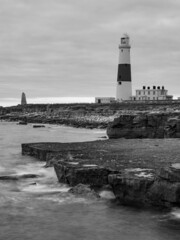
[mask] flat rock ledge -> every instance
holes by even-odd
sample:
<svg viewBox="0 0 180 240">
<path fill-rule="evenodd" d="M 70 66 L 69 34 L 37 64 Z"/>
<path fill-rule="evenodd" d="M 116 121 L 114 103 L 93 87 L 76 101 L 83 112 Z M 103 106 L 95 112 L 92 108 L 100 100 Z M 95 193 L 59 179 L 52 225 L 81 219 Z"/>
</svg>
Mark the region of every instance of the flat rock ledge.
<svg viewBox="0 0 180 240">
<path fill-rule="evenodd" d="M 179 144 L 178 139 L 170 140 L 144 140 L 110 140 L 90 142 L 80 143 L 48 143 L 22 144 L 22 153 L 28 155 L 35 157 L 48 163 L 52 162 L 59 182 L 68 184 L 72 187 L 76 187 L 80 184 L 87 185 L 92 189 L 98 189 L 108 185 L 111 187 L 116 199 L 120 204 L 134 206 L 147 207 L 151 206 L 160 207 L 180 207 L 180 179 Z"/>
</svg>

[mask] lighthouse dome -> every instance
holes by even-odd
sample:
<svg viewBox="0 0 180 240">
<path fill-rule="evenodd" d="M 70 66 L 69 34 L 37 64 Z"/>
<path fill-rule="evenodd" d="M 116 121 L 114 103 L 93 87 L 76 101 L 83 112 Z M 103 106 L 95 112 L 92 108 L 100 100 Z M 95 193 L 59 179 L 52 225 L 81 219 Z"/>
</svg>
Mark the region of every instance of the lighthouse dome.
<svg viewBox="0 0 180 240">
<path fill-rule="evenodd" d="M 121 38 L 121 45 L 124 46 L 129 46 L 130 42 L 129 44 L 130 40 L 129 35 L 125 33 L 125 35 L 124 33 L 122 37 Z"/>
</svg>

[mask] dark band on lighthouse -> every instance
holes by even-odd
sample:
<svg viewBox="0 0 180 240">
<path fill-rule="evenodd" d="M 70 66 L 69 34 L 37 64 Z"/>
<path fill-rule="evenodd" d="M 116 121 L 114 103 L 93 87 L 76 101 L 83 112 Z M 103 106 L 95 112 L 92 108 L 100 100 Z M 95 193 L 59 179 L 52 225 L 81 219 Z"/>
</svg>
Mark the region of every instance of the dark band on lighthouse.
<svg viewBox="0 0 180 240">
<path fill-rule="evenodd" d="M 118 67 L 118 73 L 117 80 L 118 82 L 127 81 L 131 82 L 131 65 L 129 64 L 119 64 Z"/>
</svg>

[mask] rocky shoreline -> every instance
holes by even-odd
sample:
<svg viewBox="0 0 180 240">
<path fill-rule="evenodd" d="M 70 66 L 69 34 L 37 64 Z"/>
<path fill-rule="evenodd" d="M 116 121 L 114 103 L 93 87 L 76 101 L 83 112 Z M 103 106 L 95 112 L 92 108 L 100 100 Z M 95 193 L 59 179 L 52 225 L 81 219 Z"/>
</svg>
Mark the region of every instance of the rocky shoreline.
<svg viewBox="0 0 180 240">
<path fill-rule="evenodd" d="M 143 116 L 154 113 L 161 115 L 167 115 L 167 117 L 171 117 L 175 115 L 180 117 L 180 106 L 179 101 L 154 101 L 140 102 L 125 102 L 121 103 L 101 104 L 35 104 L 28 104 L 24 106 L 19 105 L 17 106 L 0 108 L 0 121 L 11 121 L 31 123 L 50 124 L 61 124 L 74 127 L 89 128 L 100 128 L 105 129 L 117 118 L 121 117 L 121 122 L 124 124 L 127 119 L 126 115 L 127 116 L 137 116 L 136 119 L 137 123 L 133 122 L 133 127 L 129 120 L 124 126 L 124 131 L 129 128 L 144 127 L 146 120 L 143 119 Z M 117 134 L 120 125 L 115 129 L 117 121 L 112 125 L 111 129 L 114 129 Z M 113 132 L 111 135 L 117 137 Z M 123 116 L 125 116 L 123 122 L 122 120 Z"/>
<path fill-rule="evenodd" d="M 103 129 L 107 128 L 108 124 L 113 121 L 116 115 L 116 110 L 111 109 L 111 107 L 104 105 L 104 106 L 93 104 L 56 104 L 52 105 L 44 104 L 37 104 L 35 105 L 19 106 L 1 109 L 0 116 L 0 120 L 31 123 L 48 124 L 57 124 L 75 127 L 78 128 L 90 128 L 88 129 L 97 128 Z"/>
<path fill-rule="evenodd" d="M 92 128 L 107 128 L 108 140 L 102 140 L 93 142 L 75 143 L 40 143 L 22 144 L 22 154 L 31 156 L 46 162 L 46 167 L 53 166 L 59 181 L 76 187 L 80 185 L 82 190 L 82 185 L 87 185 L 94 189 L 99 188 L 110 187 L 119 203 L 129 205 L 152 206 L 165 207 L 180 206 L 180 162 L 179 158 L 180 152 L 179 144 L 180 132 L 180 105 L 178 101 L 167 102 L 162 102 L 132 103 L 96 104 L 80 104 L 30 105 L 1 109 L 0 120 L 13 121 L 23 121 L 26 123 L 43 123 L 63 124 L 75 127 Z"/>
<path fill-rule="evenodd" d="M 46 166 L 53 166 L 59 182 L 68 184 L 73 187 L 80 185 L 87 185 L 93 189 L 106 187 L 108 185 L 112 190 L 118 202 L 125 205 L 165 207 L 169 207 L 180 206 L 180 163 L 179 156 L 180 152 L 179 145 L 179 139 L 118 139 L 114 140 L 104 140 L 92 142 L 72 143 L 42 143 L 22 144 L 22 154 L 31 156 L 46 162 Z"/>
</svg>

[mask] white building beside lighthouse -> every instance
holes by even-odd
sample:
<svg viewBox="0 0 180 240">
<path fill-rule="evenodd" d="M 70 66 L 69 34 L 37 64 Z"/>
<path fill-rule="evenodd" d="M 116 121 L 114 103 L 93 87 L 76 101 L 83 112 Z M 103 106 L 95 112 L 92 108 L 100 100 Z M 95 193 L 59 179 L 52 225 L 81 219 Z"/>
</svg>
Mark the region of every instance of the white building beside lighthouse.
<svg viewBox="0 0 180 240">
<path fill-rule="evenodd" d="M 131 48 L 129 40 L 130 40 L 128 35 L 126 34 L 125 33 L 121 39 L 121 41 L 119 47 L 119 59 L 118 70 L 117 81 L 116 96 L 116 100 L 119 101 L 130 100 L 130 99 L 132 95 L 132 91 L 131 74 L 130 54 L 130 48 Z"/>
</svg>

